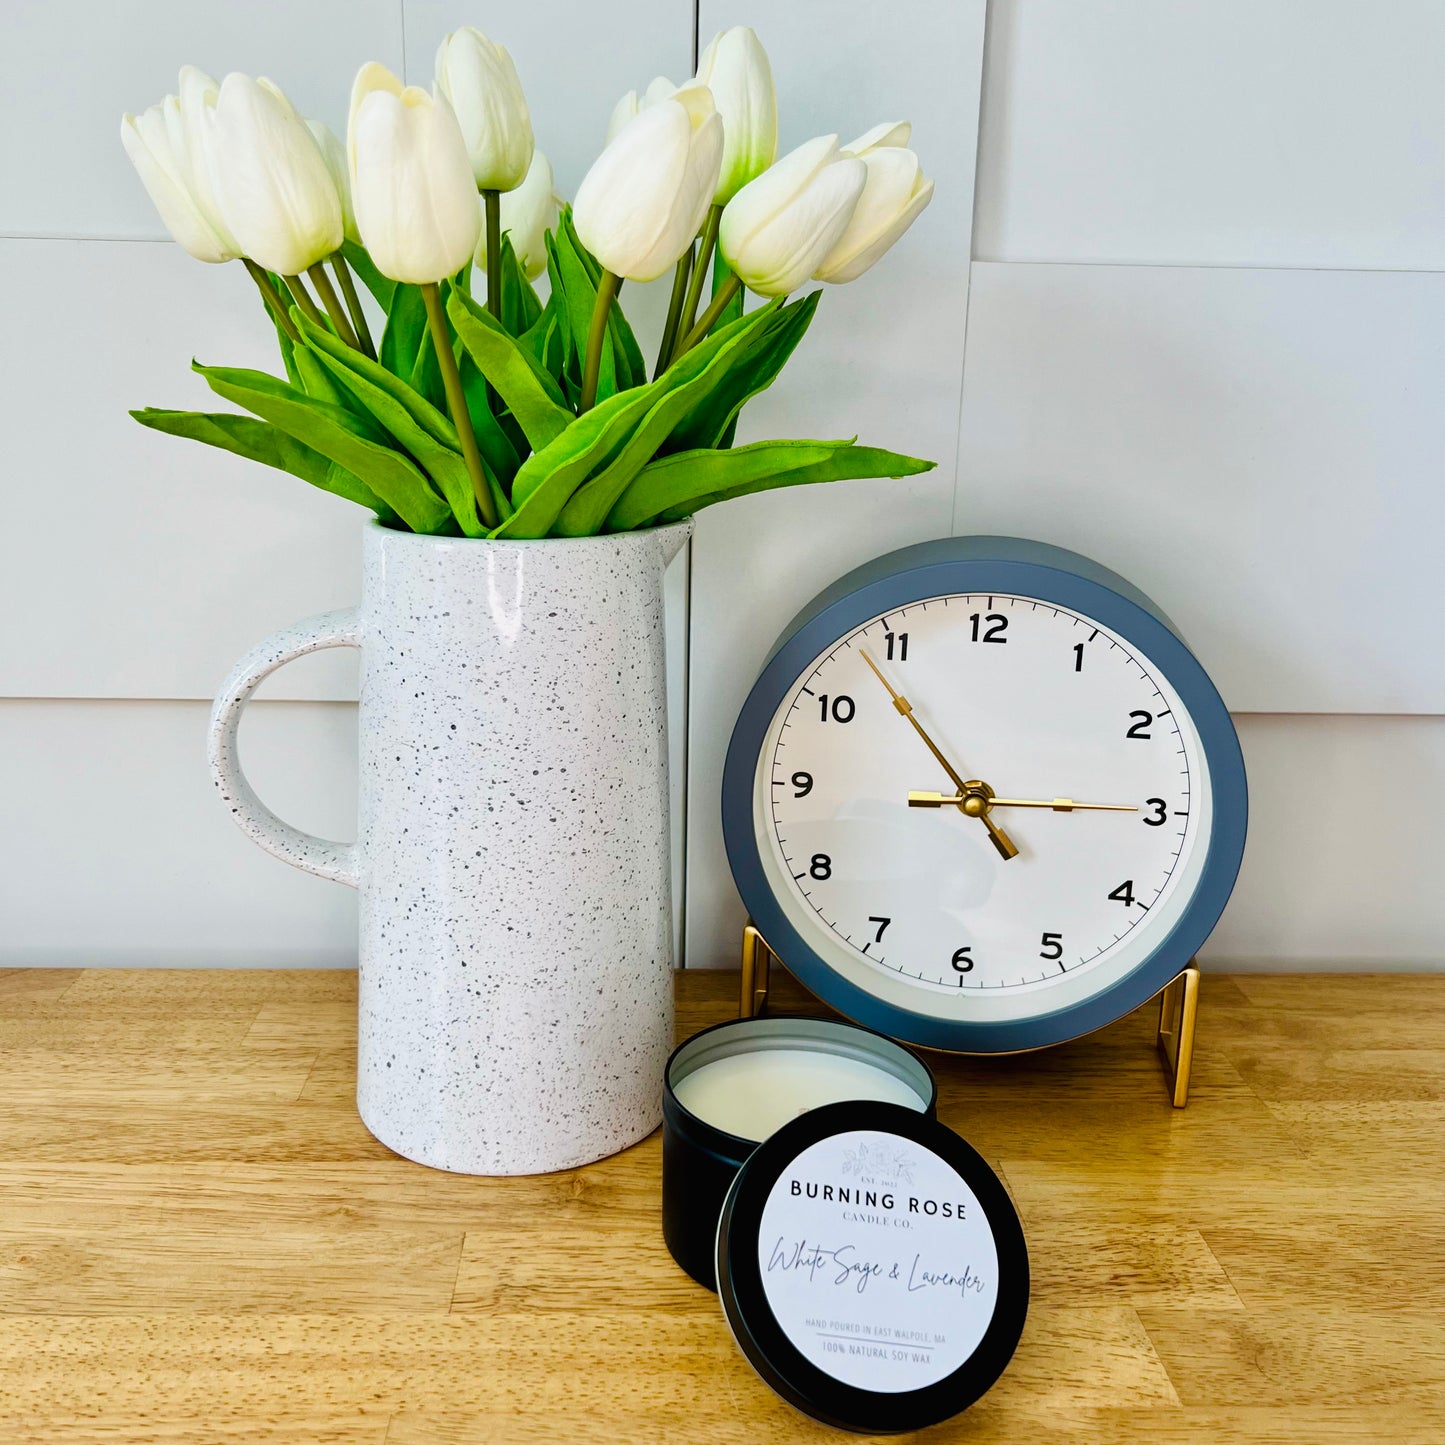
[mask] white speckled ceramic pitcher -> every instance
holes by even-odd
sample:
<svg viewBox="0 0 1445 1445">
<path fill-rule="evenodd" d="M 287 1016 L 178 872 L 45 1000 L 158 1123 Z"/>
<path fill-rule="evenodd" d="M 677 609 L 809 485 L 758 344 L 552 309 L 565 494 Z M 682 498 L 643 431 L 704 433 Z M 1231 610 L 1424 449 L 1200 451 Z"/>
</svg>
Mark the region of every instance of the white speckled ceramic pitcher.
<svg viewBox="0 0 1445 1445">
<path fill-rule="evenodd" d="M 692 527 L 685 523 L 642 532 L 573 540 L 501 542 L 416 536 L 372 524 L 365 533 L 361 607 L 316 617 L 273 635 L 237 664 L 216 702 L 208 736 L 213 779 L 240 826 L 263 847 L 302 869 L 358 888 L 360 896 L 358 1110 L 374 1136 L 407 1158 L 438 1168 L 476 1174 L 536 1173 L 572 1167 L 609 1155 L 644 1137 L 660 1123 L 662 1074 L 672 1040 L 670 865 L 662 576 Z M 350 846 L 311 837 L 283 823 L 252 793 L 237 759 L 237 731 L 243 706 L 264 677 L 297 656 L 338 645 L 361 648 L 359 842 Z"/>
</svg>

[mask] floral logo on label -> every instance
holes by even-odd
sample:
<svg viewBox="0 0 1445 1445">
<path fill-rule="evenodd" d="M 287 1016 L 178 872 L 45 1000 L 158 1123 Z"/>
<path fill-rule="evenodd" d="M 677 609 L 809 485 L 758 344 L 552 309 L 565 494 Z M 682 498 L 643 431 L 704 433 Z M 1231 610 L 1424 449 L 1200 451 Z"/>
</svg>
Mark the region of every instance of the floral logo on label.
<svg viewBox="0 0 1445 1445">
<path fill-rule="evenodd" d="M 845 1175 L 860 1175 L 884 1184 L 900 1183 L 910 1185 L 913 1181 L 911 1165 L 902 1149 L 896 1146 L 860 1144 L 856 1150 L 845 1150 L 845 1159 L 840 1171 Z"/>
</svg>

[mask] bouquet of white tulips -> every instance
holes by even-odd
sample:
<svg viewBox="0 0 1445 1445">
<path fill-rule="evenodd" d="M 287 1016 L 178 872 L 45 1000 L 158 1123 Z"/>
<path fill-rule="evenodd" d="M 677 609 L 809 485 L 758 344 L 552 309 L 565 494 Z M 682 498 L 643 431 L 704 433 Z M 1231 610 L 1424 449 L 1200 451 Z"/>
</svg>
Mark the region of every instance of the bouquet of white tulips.
<svg viewBox="0 0 1445 1445">
<path fill-rule="evenodd" d="M 740 408 L 774 380 L 807 329 L 821 292 L 789 297 L 813 280 L 837 284 L 862 276 L 909 226 L 932 197 L 903 123 L 881 125 L 846 147 L 822 136 L 776 160 L 776 104 L 768 57 L 749 28 L 723 32 L 708 47 L 696 77 L 678 87 L 661 78 L 617 104 L 604 148 L 568 208 L 558 202 L 510 55 L 473 28 L 450 34 L 439 47 L 433 91 L 404 85 L 379 63 L 365 65 L 354 82 L 345 147 L 324 124 L 303 118 L 272 82 L 232 73 L 219 85 L 190 66 L 180 73 L 179 93 L 122 122 L 122 141 L 173 238 L 202 262 L 242 261 L 274 320 L 285 375 L 194 364 L 211 388 L 243 412 L 134 411 L 138 422 L 248 456 L 368 507 L 387 525 L 426 534 L 527 539 L 623 531 L 677 520 L 710 503 L 777 486 L 921 472 L 933 463 L 846 441 L 784 440 L 732 446 Z M 671 304 L 651 375 L 617 298 L 624 281 L 646 282 L 672 271 Z M 376 345 L 356 279 L 386 316 Z M 546 301 L 533 288 L 546 272 Z"/>
</svg>

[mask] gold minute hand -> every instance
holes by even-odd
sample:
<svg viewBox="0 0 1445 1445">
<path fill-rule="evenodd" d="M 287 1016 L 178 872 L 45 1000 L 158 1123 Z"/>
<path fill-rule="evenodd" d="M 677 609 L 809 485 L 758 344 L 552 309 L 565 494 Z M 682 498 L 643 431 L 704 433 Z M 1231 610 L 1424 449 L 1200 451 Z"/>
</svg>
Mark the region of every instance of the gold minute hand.
<svg viewBox="0 0 1445 1445">
<path fill-rule="evenodd" d="M 1061 797 L 1050 800 L 1030 800 L 1003 798 L 995 796 L 987 798 L 987 805 L 990 809 L 997 806 L 1048 809 L 1059 812 L 1069 812 L 1079 810 L 1110 811 L 1140 811 L 1136 805 L 1123 805 L 1079 802 L 1073 799 Z M 908 806 L 934 808 L 950 805 L 963 806 L 969 795 L 951 796 L 929 791 L 910 791 L 908 795 Z"/>
<path fill-rule="evenodd" d="M 942 767 L 962 796 L 969 792 L 966 782 L 950 763 L 913 714 L 911 706 L 907 699 L 893 688 L 866 650 L 860 647 L 860 652 L 864 660 L 891 696 L 895 708 L 912 726 L 922 741 Z M 984 825 L 997 851 L 1005 861 L 1017 856 L 1019 850 L 1006 833 L 985 812 L 976 814 Z M 964 812 L 963 796 L 948 801 L 955 803 Z"/>
</svg>

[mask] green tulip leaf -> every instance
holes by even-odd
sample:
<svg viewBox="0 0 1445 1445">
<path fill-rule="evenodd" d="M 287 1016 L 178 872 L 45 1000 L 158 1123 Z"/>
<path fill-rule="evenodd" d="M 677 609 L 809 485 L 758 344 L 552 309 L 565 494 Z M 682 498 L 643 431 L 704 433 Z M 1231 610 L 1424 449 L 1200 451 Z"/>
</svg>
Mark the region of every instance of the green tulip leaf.
<svg viewBox="0 0 1445 1445">
<path fill-rule="evenodd" d="M 501 245 L 501 322 L 504 329 L 514 338 L 520 338 L 536 323 L 542 311 L 542 304 L 530 282 L 526 278 L 512 245 L 509 234 L 503 233 Z"/>
<path fill-rule="evenodd" d="M 568 382 L 577 379 L 577 393 L 580 398 L 580 379 L 596 297 L 596 287 L 581 257 L 560 232 L 547 234 L 548 266 L 554 295 L 561 297 L 559 320 L 562 324 L 566 345 Z M 619 381 L 615 348 L 609 343 L 600 350 L 596 400 L 601 401 L 624 389 L 626 384 Z"/>
<path fill-rule="evenodd" d="M 293 358 L 300 388 L 311 398 L 356 413 L 361 412 L 365 421 L 365 408 L 358 406 L 353 395 L 342 386 L 317 356 L 304 344 L 294 347 Z M 313 326 L 293 307 L 292 316 L 299 329 L 303 323 Z M 373 439 L 384 440 L 384 436 L 379 431 Z"/>
<path fill-rule="evenodd" d="M 276 426 L 286 434 L 356 475 L 416 533 L 445 534 L 455 525 L 449 508 L 425 477 L 404 454 L 373 439 L 364 423 L 349 411 L 309 397 L 288 384 L 266 374 L 242 369 L 203 366 L 193 361 L 193 368 L 203 375 L 213 391 Z"/>
<path fill-rule="evenodd" d="M 492 536 L 525 539 L 546 537 L 571 497 L 593 471 L 615 456 L 654 400 L 649 388 L 614 394 L 574 421 L 565 431 L 529 458 L 519 470 L 513 484 L 514 516 L 494 531 Z"/>
<path fill-rule="evenodd" d="M 400 377 L 410 378 L 425 344 L 430 345 L 425 304 L 420 287 L 405 283 L 396 283 L 378 354 L 380 362 L 387 370 Z"/>
<path fill-rule="evenodd" d="M 647 379 L 646 365 L 634 335 L 618 302 L 614 300 L 608 314 L 608 335 L 612 346 L 617 376 L 626 378 L 625 386 L 643 385 Z M 581 262 L 587 276 L 591 294 L 585 322 L 590 325 L 591 310 L 603 268 L 581 242 L 575 229 L 570 205 L 562 208 L 559 218 L 558 229 L 562 244 Z"/>
<path fill-rule="evenodd" d="M 621 495 L 681 420 L 716 385 L 715 376 L 725 370 L 733 354 L 746 347 L 752 334 L 764 330 L 780 303 L 774 302 L 699 343 L 637 395 L 649 398 L 650 407 L 617 453 L 570 497 L 552 529 L 559 536 L 586 536 L 598 533 Z"/>
<path fill-rule="evenodd" d="M 447 405 L 444 386 L 434 341 L 429 328 L 417 353 L 416 360 L 409 377 L 410 387 L 438 408 L 443 408 Z"/>
<path fill-rule="evenodd" d="M 563 334 L 564 324 L 559 318 L 558 292 L 552 290 L 537 320 L 519 340 L 556 384 L 558 395 L 567 398 L 567 357 Z M 575 405 L 575 399 L 571 399 L 570 404 Z"/>
<path fill-rule="evenodd" d="M 512 419 L 507 411 L 499 417 L 492 412 L 487 383 L 469 352 L 463 348 L 458 359 L 461 382 L 478 447 L 490 475 L 496 477 L 505 487 L 509 487 L 521 462 L 517 443 L 504 424 Z M 522 436 L 521 447 L 523 453 L 529 450 Z"/>
<path fill-rule="evenodd" d="M 807 330 L 822 294 L 818 291 L 787 304 L 774 312 L 767 328 L 752 335 L 747 353 L 738 356 L 733 364 L 702 397 L 670 437 L 665 450 L 676 451 L 730 447 L 738 416 L 746 402 L 771 385 Z"/>
<path fill-rule="evenodd" d="M 398 283 L 382 275 L 375 266 L 366 250 L 359 244 L 348 239 L 342 243 L 341 254 L 349 266 L 385 312 L 390 313 L 394 292 Z"/>
<path fill-rule="evenodd" d="M 442 412 L 387 370 L 304 318 L 299 321 L 305 344 L 302 354 L 318 365 L 352 396 L 430 476 L 448 503 L 464 536 L 481 537 L 486 531 L 477 514 L 475 494 L 454 425 Z"/>
<path fill-rule="evenodd" d="M 724 451 L 708 449 L 673 454 L 648 464 L 632 483 L 606 519 L 607 532 L 628 531 L 644 525 L 679 520 L 717 502 L 773 488 L 860 477 L 900 477 L 930 470 L 937 464 L 877 448 L 856 446 L 852 441 L 787 440 L 758 442 Z"/>
<path fill-rule="evenodd" d="M 213 414 L 148 408 L 130 413 L 139 423 L 160 432 L 193 439 L 296 476 L 321 489 L 371 509 L 386 524 L 398 522 L 397 515 L 354 474 L 266 422 L 233 413 Z"/>
<path fill-rule="evenodd" d="M 527 348 L 506 333 L 499 323 L 472 299 L 454 290 L 447 301 L 448 315 L 462 345 L 514 417 L 535 455 L 560 435 L 575 419 L 571 410 L 564 403 L 556 383 Z"/>
</svg>

